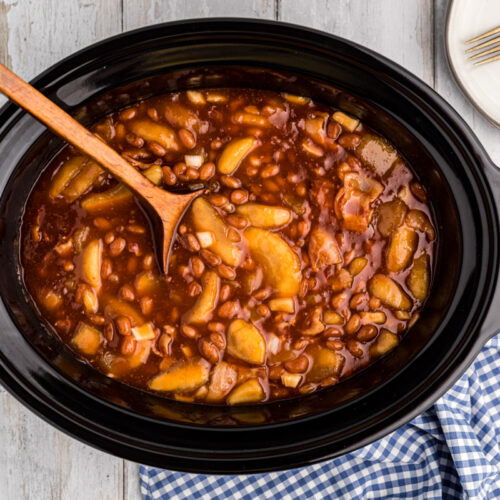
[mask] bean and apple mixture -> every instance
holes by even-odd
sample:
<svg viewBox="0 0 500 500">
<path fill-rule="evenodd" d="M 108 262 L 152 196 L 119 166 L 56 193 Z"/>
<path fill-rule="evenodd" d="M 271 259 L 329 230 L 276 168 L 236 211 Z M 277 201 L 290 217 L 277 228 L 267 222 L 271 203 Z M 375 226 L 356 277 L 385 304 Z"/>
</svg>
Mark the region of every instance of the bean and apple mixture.
<svg viewBox="0 0 500 500">
<path fill-rule="evenodd" d="M 202 184 L 205 194 L 196 200 L 179 225 L 167 277 L 160 274 L 155 258 L 149 222 L 131 192 L 89 159 L 68 146 L 55 158 L 38 181 L 27 204 L 22 229 L 22 255 L 26 285 L 41 313 L 56 333 L 73 351 L 100 371 L 129 384 L 181 400 L 228 404 L 255 403 L 305 394 L 335 383 L 365 366 L 397 345 L 405 331 L 415 322 L 429 291 L 435 234 L 424 187 L 416 181 L 407 163 L 389 142 L 352 117 L 304 97 L 252 89 L 215 89 L 174 93 L 143 101 L 102 119 L 91 129 L 159 187 L 178 190 Z"/>
</svg>

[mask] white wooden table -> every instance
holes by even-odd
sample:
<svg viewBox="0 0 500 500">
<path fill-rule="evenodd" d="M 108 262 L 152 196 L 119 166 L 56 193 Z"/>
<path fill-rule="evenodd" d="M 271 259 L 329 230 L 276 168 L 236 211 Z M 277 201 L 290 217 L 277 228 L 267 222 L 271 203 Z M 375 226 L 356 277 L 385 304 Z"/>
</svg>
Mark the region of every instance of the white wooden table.
<svg viewBox="0 0 500 500">
<path fill-rule="evenodd" d="M 58 60 L 87 45 L 120 32 L 159 22 L 185 18 L 216 16 L 260 17 L 306 25 L 348 38 L 378 51 L 401 64 L 423 79 L 449 101 L 472 127 L 496 163 L 500 166 L 500 131 L 491 126 L 464 98 L 451 78 L 445 59 L 443 37 L 446 0 L 163 0 L 0 0 L 0 60 L 28 80 Z M 137 465 L 95 450 L 68 437 L 36 417 L 0 388 L 0 498 L 5 500 L 42 499 L 140 499 Z"/>
</svg>

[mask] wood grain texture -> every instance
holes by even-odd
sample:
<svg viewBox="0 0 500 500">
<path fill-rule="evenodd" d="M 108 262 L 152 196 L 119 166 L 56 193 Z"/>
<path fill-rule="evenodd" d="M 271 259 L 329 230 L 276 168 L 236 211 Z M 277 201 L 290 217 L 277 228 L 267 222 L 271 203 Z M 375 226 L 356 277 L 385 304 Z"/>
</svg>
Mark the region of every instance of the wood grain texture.
<svg viewBox="0 0 500 500">
<path fill-rule="evenodd" d="M 422 78 L 429 84 L 433 84 L 433 19 L 432 0 L 407 1 L 395 0 L 319 0 L 311 2 L 300 0 L 283 0 L 279 10 L 279 20 L 305 25 L 347 38 L 370 48 L 392 59 Z"/>
<path fill-rule="evenodd" d="M 352 39 L 377 51 L 405 66 L 430 84 L 454 106 L 478 135 L 494 160 L 500 165 L 500 132 L 488 123 L 461 94 L 448 69 L 444 51 L 444 19 L 447 0 L 308 0 L 152 0 L 0 0 L 0 60 L 25 78 L 30 78 L 59 59 L 88 44 L 121 31 L 159 22 L 177 19 L 214 16 L 231 16 L 273 18 L 309 26 Z M 118 459 L 81 444 L 51 427 L 27 410 L 0 388 L 0 498 L 8 500 L 29 499 L 140 499 L 138 465 Z"/>
<path fill-rule="evenodd" d="M 274 19 L 278 0 L 151 0 L 141 1 L 133 0 L 124 0 L 123 7 L 123 29 L 128 30 L 156 23 L 189 18 L 222 17 L 234 16 L 241 17 L 253 17 Z"/>
</svg>

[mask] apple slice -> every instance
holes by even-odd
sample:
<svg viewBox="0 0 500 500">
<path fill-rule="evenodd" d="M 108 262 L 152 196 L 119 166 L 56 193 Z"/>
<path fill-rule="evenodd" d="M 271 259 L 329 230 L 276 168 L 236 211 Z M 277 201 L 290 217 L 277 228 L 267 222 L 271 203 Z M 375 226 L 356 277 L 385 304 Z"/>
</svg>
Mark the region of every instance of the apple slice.
<svg viewBox="0 0 500 500">
<path fill-rule="evenodd" d="M 83 322 L 79 322 L 76 328 L 75 333 L 71 341 L 72 344 L 81 352 L 88 355 L 95 355 L 99 348 L 103 339 L 100 331 L 93 327 Z"/>
<path fill-rule="evenodd" d="M 227 403 L 231 405 L 260 402 L 264 399 L 265 395 L 264 391 L 257 378 L 253 378 L 244 382 L 235 388 L 231 393 L 227 399 Z"/>
<path fill-rule="evenodd" d="M 229 239 L 227 235 L 229 228 L 220 217 L 214 207 L 205 198 L 198 198 L 192 203 L 191 214 L 193 223 L 196 232 L 212 232 L 214 236 L 214 241 L 208 248 L 221 257 L 225 264 L 235 267 L 239 266 L 243 258 L 243 251 L 237 244 Z"/>
<path fill-rule="evenodd" d="M 395 273 L 400 272 L 408 266 L 416 249 L 418 241 L 418 237 L 415 231 L 404 226 L 397 229 L 393 234 L 386 255 L 386 266 L 388 271 Z"/>
<path fill-rule="evenodd" d="M 370 354 L 373 356 L 380 356 L 384 354 L 395 347 L 399 342 L 399 337 L 395 334 L 388 330 L 383 328 L 380 333 L 376 341 L 370 348 Z"/>
<path fill-rule="evenodd" d="M 271 206 L 255 203 L 245 203 L 237 207 L 236 213 L 248 219 L 250 225 L 255 227 L 264 228 L 279 228 L 289 223 L 291 219 L 291 211 L 286 208 L 278 206 Z"/>
<path fill-rule="evenodd" d="M 210 364 L 203 358 L 193 358 L 187 361 L 182 361 L 171 366 L 167 371 L 160 374 L 153 378 L 149 384 L 150 389 L 157 391 L 172 392 L 190 392 L 196 390 L 208 381 L 210 372 Z"/>
<path fill-rule="evenodd" d="M 322 348 L 317 346 L 312 346 L 312 348 L 307 351 L 312 356 L 313 360 L 312 367 L 307 375 L 307 381 L 315 382 L 319 382 L 324 379 L 331 376 L 338 377 L 344 364 L 345 358 L 339 353 L 326 348 Z"/>
<path fill-rule="evenodd" d="M 87 159 L 85 156 L 78 156 L 76 157 L 72 157 L 61 166 L 52 180 L 52 184 L 49 190 L 49 197 L 53 199 L 57 197 L 66 187 L 69 183 L 77 174 L 85 163 Z"/>
<path fill-rule="evenodd" d="M 103 172 L 102 168 L 98 164 L 91 160 L 88 160 L 82 167 L 79 173 L 74 177 L 72 179 L 62 193 L 67 202 L 73 202 L 91 188 L 98 178 Z"/>
<path fill-rule="evenodd" d="M 128 122 L 127 126 L 131 132 L 147 141 L 156 142 L 168 150 L 173 151 L 179 151 L 179 146 L 176 135 L 173 129 L 165 125 L 162 125 L 149 120 L 140 119 Z"/>
<path fill-rule="evenodd" d="M 300 261 L 298 257 L 285 240 L 278 235 L 264 229 L 251 227 L 244 230 L 244 235 L 248 243 L 250 252 L 253 258 L 262 266 L 264 274 L 264 278 L 268 285 L 271 286 L 279 297 L 294 297 L 298 292 L 301 279 L 301 272 Z"/>
<path fill-rule="evenodd" d="M 266 344 L 264 338 L 259 330 L 252 324 L 241 319 L 235 319 L 229 324 L 227 335 L 227 351 L 231 356 L 244 361 L 250 364 L 261 365 L 264 363 L 266 355 Z"/>
<path fill-rule="evenodd" d="M 252 137 L 246 137 L 248 138 L 236 139 L 227 144 L 220 157 L 217 164 L 217 168 L 221 174 L 230 175 L 238 168 L 243 160 L 253 148 L 256 143 L 256 139 Z"/>
<path fill-rule="evenodd" d="M 407 284 L 411 292 L 416 299 L 422 301 L 427 297 L 429 284 L 429 259 L 428 254 L 424 253 L 416 258 L 407 281 Z"/>
<path fill-rule="evenodd" d="M 412 305 L 410 298 L 407 295 L 397 283 L 389 277 L 382 274 L 375 274 L 368 284 L 368 289 L 371 295 L 381 300 L 383 303 L 392 308 L 397 309 L 409 310 Z"/>
<path fill-rule="evenodd" d="M 120 183 L 103 192 L 90 194 L 83 199 L 81 203 L 82 208 L 90 213 L 107 212 L 122 204 L 129 203 L 133 200 L 133 194 L 124 184 Z M 160 165 L 154 165 L 143 171 L 143 175 L 156 185 L 161 184 L 162 172 Z"/>
<path fill-rule="evenodd" d="M 103 243 L 101 239 L 95 239 L 88 244 L 83 251 L 82 262 L 82 279 L 94 288 L 98 292 L 101 287 L 101 271 L 102 259 Z"/>
<path fill-rule="evenodd" d="M 205 323 L 210 320 L 218 302 L 221 278 L 213 271 L 208 271 L 203 275 L 202 282 L 202 292 L 198 297 L 194 305 L 190 310 L 186 312 L 183 318 L 183 322 L 189 324 Z"/>
</svg>

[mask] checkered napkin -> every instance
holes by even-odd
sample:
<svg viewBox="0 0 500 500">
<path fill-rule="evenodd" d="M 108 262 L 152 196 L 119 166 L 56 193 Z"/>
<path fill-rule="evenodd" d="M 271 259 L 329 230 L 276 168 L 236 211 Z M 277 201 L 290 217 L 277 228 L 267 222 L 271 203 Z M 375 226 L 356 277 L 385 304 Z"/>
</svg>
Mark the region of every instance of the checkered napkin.
<svg viewBox="0 0 500 500">
<path fill-rule="evenodd" d="M 500 334 L 486 345 L 470 368 L 451 389 L 428 410 L 403 427 L 374 443 L 342 457 L 306 467 L 286 471 L 252 475 L 225 476 L 186 474 L 142 466 L 140 471 L 141 491 L 145 499 L 229 499 L 233 500 L 288 499 L 399 499 L 403 498 L 434 499 L 500 499 Z"/>
</svg>

